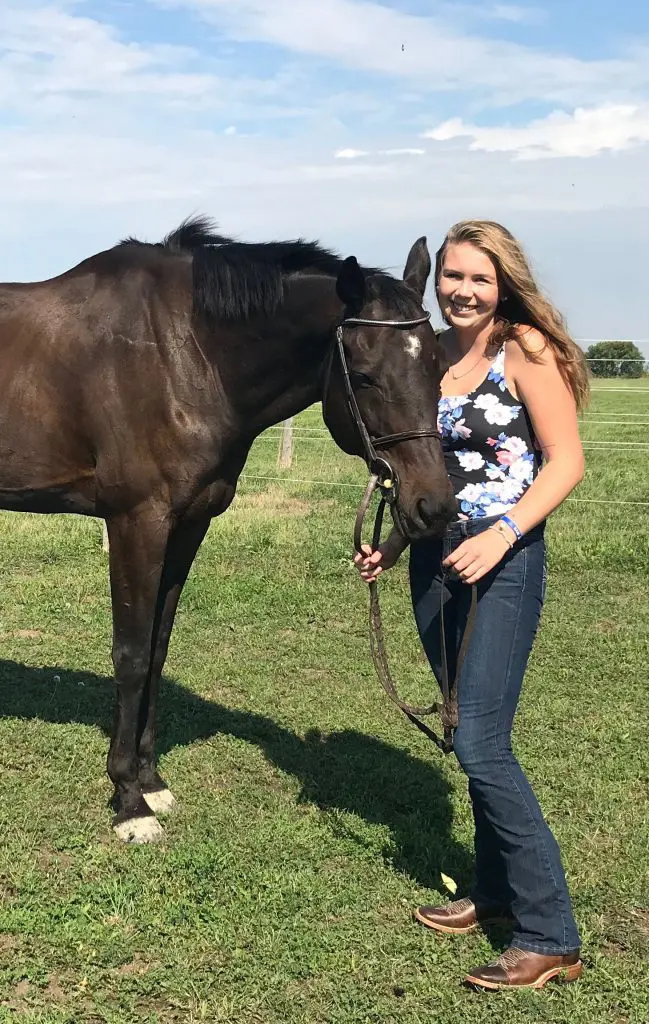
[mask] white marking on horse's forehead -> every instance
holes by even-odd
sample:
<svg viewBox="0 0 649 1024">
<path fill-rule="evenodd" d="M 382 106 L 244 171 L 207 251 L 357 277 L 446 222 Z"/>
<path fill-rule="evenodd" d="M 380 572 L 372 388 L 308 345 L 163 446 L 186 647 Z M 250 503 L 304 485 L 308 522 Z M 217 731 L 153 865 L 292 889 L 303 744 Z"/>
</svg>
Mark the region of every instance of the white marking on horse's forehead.
<svg viewBox="0 0 649 1024">
<path fill-rule="evenodd" d="M 413 334 L 409 334 L 406 338 L 406 345 L 405 343 L 406 352 L 414 359 L 418 358 L 421 348 L 421 342 L 417 336 Z"/>
</svg>

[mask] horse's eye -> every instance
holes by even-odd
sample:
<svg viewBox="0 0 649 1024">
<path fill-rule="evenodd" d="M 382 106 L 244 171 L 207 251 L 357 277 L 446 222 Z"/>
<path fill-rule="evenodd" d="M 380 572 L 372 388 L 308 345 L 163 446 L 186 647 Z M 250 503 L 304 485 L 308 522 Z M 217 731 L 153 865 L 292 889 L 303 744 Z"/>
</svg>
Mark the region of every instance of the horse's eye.
<svg viewBox="0 0 649 1024">
<path fill-rule="evenodd" d="M 353 387 L 374 387 L 374 381 L 367 375 L 359 371 L 351 370 L 350 373 L 350 380 Z"/>
</svg>

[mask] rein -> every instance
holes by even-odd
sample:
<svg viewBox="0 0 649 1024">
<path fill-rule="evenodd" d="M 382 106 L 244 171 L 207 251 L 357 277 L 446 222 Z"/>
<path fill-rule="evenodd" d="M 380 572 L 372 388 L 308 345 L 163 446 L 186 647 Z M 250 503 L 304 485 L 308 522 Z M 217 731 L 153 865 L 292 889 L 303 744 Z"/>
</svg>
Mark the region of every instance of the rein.
<svg viewBox="0 0 649 1024">
<path fill-rule="evenodd" d="M 400 698 L 389 667 L 385 644 L 377 582 L 372 580 L 369 584 L 369 607 L 370 647 L 373 661 L 380 683 L 389 698 L 421 732 L 429 738 L 445 753 L 453 752 L 453 731 L 459 724 L 457 696 L 457 684 L 467 652 L 475 621 L 477 606 L 477 585 L 471 585 L 471 604 L 452 682 L 449 677 L 444 615 L 444 595 L 442 589 L 439 618 L 440 624 L 441 678 L 442 703 L 435 702 L 427 706 L 410 705 Z M 361 440 L 370 477 L 356 516 L 354 531 L 354 545 L 357 552 L 362 555 L 362 529 L 374 492 L 378 489 L 381 495 L 376 514 L 371 548 L 375 551 L 380 543 L 385 507 L 389 505 L 397 529 L 406 535 L 398 508 L 399 480 L 388 460 L 378 455 L 378 451 L 408 440 L 431 437 L 441 441 L 439 431 L 430 427 L 371 438 L 360 412 L 352 386 L 343 344 L 344 328 L 354 326 L 391 327 L 407 329 L 429 322 L 429 313 L 423 317 L 407 321 L 375 320 L 353 317 L 342 320 L 336 331 L 336 347 L 342 372 L 348 406 Z M 439 713 L 443 728 L 443 737 L 438 736 L 421 718 Z M 333 360 L 333 349 L 323 392 L 323 403 L 326 398 Z"/>
</svg>

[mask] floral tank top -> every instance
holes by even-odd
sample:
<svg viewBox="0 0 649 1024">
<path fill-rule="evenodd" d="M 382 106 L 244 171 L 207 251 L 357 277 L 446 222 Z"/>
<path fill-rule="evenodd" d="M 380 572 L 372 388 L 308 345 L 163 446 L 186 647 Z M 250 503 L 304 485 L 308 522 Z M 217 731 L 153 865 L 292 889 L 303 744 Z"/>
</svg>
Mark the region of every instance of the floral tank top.
<svg viewBox="0 0 649 1024">
<path fill-rule="evenodd" d="M 517 502 L 533 481 L 541 467 L 541 455 L 536 443 L 530 419 L 524 405 L 516 400 L 507 388 L 504 372 L 505 350 L 503 346 L 499 351 L 484 381 L 469 394 L 443 397 L 439 401 L 438 426 L 442 440 L 446 469 L 459 505 L 459 519 L 472 519 L 503 514 Z"/>
</svg>

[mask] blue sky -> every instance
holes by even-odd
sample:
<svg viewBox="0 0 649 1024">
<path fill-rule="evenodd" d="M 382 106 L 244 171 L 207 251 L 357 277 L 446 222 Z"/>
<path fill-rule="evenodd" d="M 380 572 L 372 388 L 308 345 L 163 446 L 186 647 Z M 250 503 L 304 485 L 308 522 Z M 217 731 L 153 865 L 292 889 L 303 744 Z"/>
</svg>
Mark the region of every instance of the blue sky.
<svg viewBox="0 0 649 1024">
<path fill-rule="evenodd" d="M 413 239 L 425 233 L 434 249 L 451 223 L 463 217 L 490 217 L 502 221 L 521 238 L 544 287 L 563 309 L 576 336 L 649 338 L 649 316 L 643 302 L 649 268 L 649 14 L 646 3 L 574 0 L 508 3 L 440 0 L 64 0 L 3 0 L 0 20 L 0 279 L 34 279 L 55 274 L 128 233 L 156 240 L 187 214 L 200 210 L 214 216 L 223 230 L 247 239 L 310 237 L 369 262 L 401 267 Z"/>
</svg>

